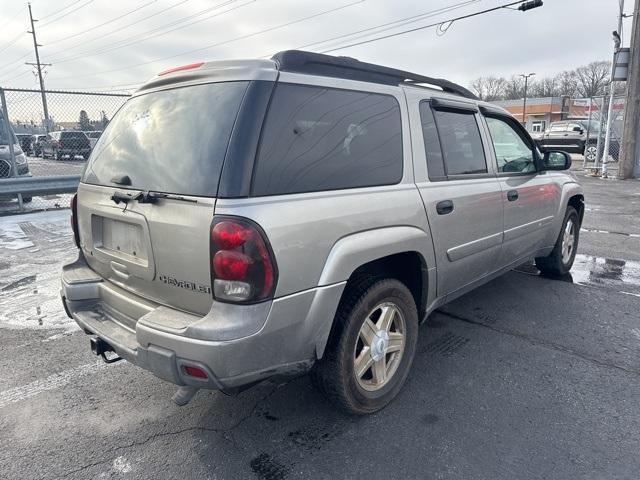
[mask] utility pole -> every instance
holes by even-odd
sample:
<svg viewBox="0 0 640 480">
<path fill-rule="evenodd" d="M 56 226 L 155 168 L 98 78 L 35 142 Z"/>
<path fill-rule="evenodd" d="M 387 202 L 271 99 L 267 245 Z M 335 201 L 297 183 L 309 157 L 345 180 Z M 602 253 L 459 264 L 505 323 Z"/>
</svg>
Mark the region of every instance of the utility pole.
<svg viewBox="0 0 640 480">
<path fill-rule="evenodd" d="M 602 157 L 602 177 L 606 178 L 608 171 L 608 161 L 611 133 L 611 127 L 613 122 L 614 104 L 615 83 L 613 79 L 615 67 L 615 60 L 616 56 L 614 54 L 614 62 L 611 75 L 609 101 L 604 147 Z M 619 10 L 617 36 L 614 32 L 614 52 L 616 55 L 622 45 L 622 33 L 624 10 L 624 0 L 619 0 Z"/>
<path fill-rule="evenodd" d="M 522 117 L 522 122 L 526 129 L 526 105 L 527 97 L 528 81 L 529 77 L 536 75 L 535 73 L 530 73 L 528 74 L 521 74 L 519 75 L 525 79 L 524 91 L 523 112 Z"/>
<path fill-rule="evenodd" d="M 624 125 L 618 178 L 625 179 L 635 176 L 640 178 L 640 19 L 640 0 L 636 0 L 634 9 L 633 24 L 630 46 L 631 50 L 628 71 Z"/>
<path fill-rule="evenodd" d="M 30 17 L 31 31 L 27 32 L 32 34 L 35 52 L 37 72 L 38 74 L 41 92 L 43 108 L 44 117 L 45 129 L 48 134 L 50 125 L 45 91 L 43 75 L 42 74 L 42 66 L 43 66 L 40 62 L 38 47 L 41 46 L 37 42 L 35 27 L 34 22 L 38 20 L 33 19 L 32 11 L 30 2 L 28 5 L 29 13 Z"/>
</svg>

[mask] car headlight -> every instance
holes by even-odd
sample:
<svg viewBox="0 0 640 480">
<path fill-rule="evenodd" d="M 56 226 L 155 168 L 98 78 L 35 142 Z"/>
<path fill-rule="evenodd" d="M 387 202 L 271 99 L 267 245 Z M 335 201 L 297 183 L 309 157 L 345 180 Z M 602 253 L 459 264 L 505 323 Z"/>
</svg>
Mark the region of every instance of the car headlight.
<svg viewBox="0 0 640 480">
<path fill-rule="evenodd" d="M 15 156 L 15 160 L 17 165 L 23 165 L 27 163 L 27 160 L 25 155 L 23 154 L 19 154 Z"/>
</svg>

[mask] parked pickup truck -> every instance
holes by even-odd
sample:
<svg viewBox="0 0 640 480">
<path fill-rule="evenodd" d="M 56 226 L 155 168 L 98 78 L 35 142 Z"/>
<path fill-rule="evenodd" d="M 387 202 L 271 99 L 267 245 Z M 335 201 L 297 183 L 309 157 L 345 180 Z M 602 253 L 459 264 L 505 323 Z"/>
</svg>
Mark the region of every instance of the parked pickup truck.
<svg viewBox="0 0 640 480">
<path fill-rule="evenodd" d="M 565 121 L 552 122 L 542 135 L 534 139 L 543 152 L 547 150 L 560 150 L 572 153 L 583 154 L 588 162 L 594 162 L 598 156 L 597 147 L 598 137 L 601 136 L 601 151 L 604 147 L 604 134 L 600 135 L 600 123 L 593 121 L 589 122 L 584 120 L 569 120 Z M 613 136 L 610 141 L 610 154 L 616 162 L 619 155 L 619 138 Z"/>
<path fill-rule="evenodd" d="M 62 269 L 62 299 L 67 312 L 91 338 L 93 352 L 110 361 L 123 358 L 180 387 L 174 401 L 183 405 L 201 388 L 233 392 L 272 376 L 298 375 L 309 370 L 318 389 L 347 412 L 363 414 L 380 410 L 397 395 L 409 373 L 416 350 L 420 322 L 440 306 L 531 259 L 548 275 L 566 275 L 574 261 L 584 209 L 582 188 L 569 171 L 571 160 L 566 152 L 549 151 L 541 155 L 525 129 L 505 110 L 478 100 L 471 92 L 451 82 L 340 57 L 288 50 L 269 59 L 198 63 L 165 71 L 140 88 L 116 114 L 99 139 L 72 203 L 72 225 L 79 258 Z"/>
</svg>

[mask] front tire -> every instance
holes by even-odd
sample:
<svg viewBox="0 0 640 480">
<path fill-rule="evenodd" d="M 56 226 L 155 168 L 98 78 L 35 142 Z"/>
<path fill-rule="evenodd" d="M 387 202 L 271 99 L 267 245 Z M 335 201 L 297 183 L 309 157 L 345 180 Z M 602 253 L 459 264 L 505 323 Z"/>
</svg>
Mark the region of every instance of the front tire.
<svg viewBox="0 0 640 480">
<path fill-rule="evenodd" d="M 386 406 L 400 391 L 409 372 L 415 353 L 418 331 L 418 313 L 412 294 L 405 285 L 397 280 L 366 277 L 352 283 L 339 305 L 334 324 L 323 358 L 318 361 L 311 372 L 313 382 L 327 398 L 348 413 L 361 415 L 375 412 Z"/>
<path fill-rule="evenodd" d="M 573 264 L 577 250 L 579 240 L 580 224 L 578 213 L 574 207 L 568 205 L 565 215 L 561 230 L 553 250 L 547 257 L 539 257 L 535 259 L 536 267 L 544 274 L 550 276 L 562 276 L 568 274 Z"/>
</svg>

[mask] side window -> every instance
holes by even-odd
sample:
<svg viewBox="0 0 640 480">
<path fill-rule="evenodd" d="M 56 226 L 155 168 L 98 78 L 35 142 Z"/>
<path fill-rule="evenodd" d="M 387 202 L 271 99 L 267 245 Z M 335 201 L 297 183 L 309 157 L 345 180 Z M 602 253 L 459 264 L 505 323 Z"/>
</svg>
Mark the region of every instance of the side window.
<svg viewBox="0 0 640 480">
<path fill-rule="evenodd" d="M 552 132 L 562 132 L 566 131 L 566 124 L 562 123 L 556 123 L 551 125 L 550 130 Z"/>
<path fill-rule="evenodd" d="M 428 175 L 431 180 L 446 179 L 446 173 L 444 167 L 444 163 L 433 112 L 428 101 L 421 101 L 419 107 L 424 142 L 428 171 Z"/>
<path fill-rule="evenodd" d="M 479 130 L 475 116 L 472 112 L 437 110 L 435 116 L 445 162 L 445 170 L 447 175 L 473 174 L 486 173 L 487 169 L 486 160 Z"/>
<path fill-rule="evenodd" d="M 403 166 L 401 120 L 399 103 L 393 96 L 304 85 L 277 84 L 265 122 L 255 168 L 252 190 L 253 195 L 269 195 L 318 191 L 393 184 L 401 181 Z"/>
<path fill-rule="evenodd" d="M 532 150 L 514 128 L 505 121 L 501 119 L 492 117 L 486 117 L 496 157 L 499 172 L 516 172 L 527 173 L 536 171 Z"/>
</svg>

